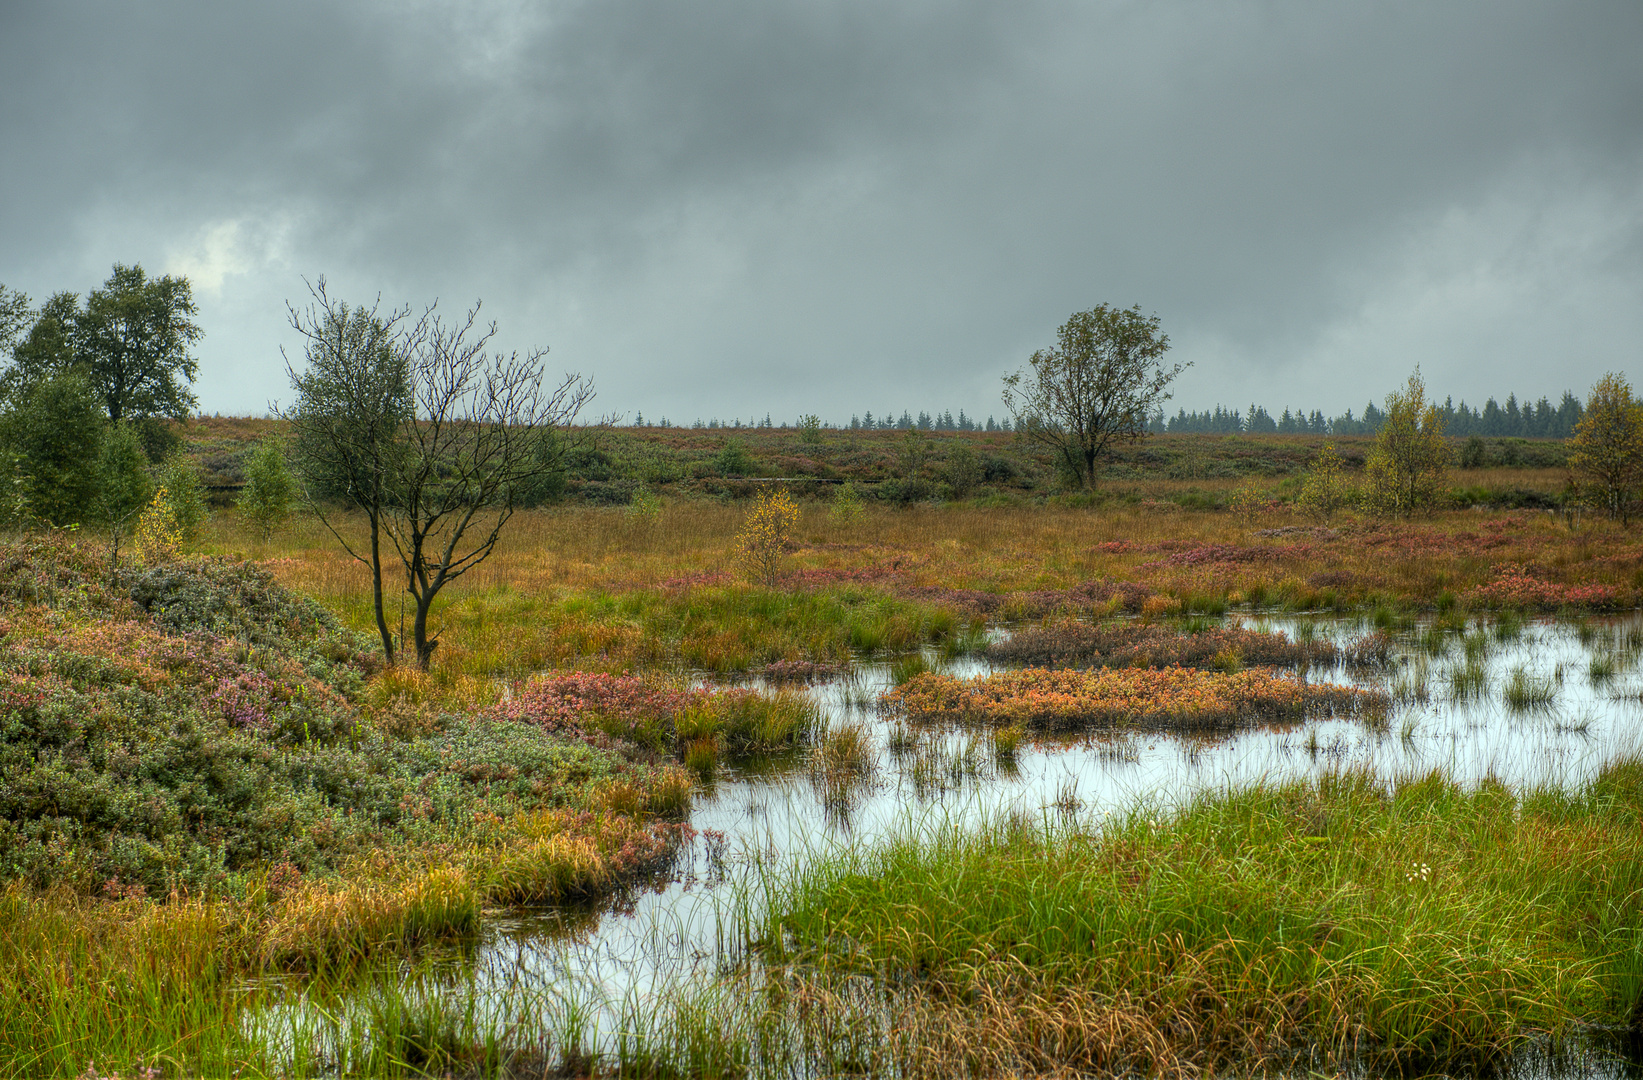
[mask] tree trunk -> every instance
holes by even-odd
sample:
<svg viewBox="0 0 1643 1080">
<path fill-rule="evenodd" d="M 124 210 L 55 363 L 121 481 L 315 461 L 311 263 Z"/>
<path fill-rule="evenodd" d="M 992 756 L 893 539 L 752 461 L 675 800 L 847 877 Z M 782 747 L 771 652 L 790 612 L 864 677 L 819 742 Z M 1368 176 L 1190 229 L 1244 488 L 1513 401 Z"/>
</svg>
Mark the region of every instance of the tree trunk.
<svg viewBox="0 0 1643 1080">
<path fill-rule="evenodd" d="M 384 649 L 385 658 L 389 666 L 393 666 L 396 658 L 393 637 L 386 621 L 383 592 L 380 545 L 380 520 L 378 515 L 374 513 L 369 516 L 371 527 L 371 565 L 373 584 L 374 613 Z"/>
<path fill-rule="evenodd" d="M 416 610 L 413 623 L 413 636 L 418 668 L 425 673 L 431 667 L 431 657 L 438 644 L 437 640 L 430 641 L 427 637 L 427 620 L 434 593 L 430 591 L 423 595 L 416 595 Z"/>
</svg>

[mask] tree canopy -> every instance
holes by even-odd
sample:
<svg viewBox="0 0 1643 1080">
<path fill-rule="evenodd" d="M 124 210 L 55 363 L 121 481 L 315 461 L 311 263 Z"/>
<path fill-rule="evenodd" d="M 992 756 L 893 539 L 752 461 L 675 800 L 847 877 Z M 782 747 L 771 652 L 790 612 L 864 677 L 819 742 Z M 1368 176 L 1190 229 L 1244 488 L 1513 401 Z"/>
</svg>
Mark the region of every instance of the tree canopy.
<svg viewBox="0 0 1643 1080">
<path fill-rule="evenodd" d="M 1582 479 L 1580 486 L 1587 502 L 1623 522 L 1629 521 L 1643 495 L 1643 404 L 1637 400 L 1628 381 L 1620 373 L 1607 373 L 1593 388 L 1572 441 L 1571 468 Z"/>
<path fill-rule="evenodd" d="M 1188 365 L 1179 363 L 1166 367 L 1161 359 L 1170 345 L 1157 316 L 1143 316 L 1139 304 L 1126 310 L 1103 304 L 1075 314 L 1059 329 L 1057 346 L 1036 351 L 1030 359 L 1031 372 L 1019 371 L 1004 378 L 1004 403 L 1014 416 L 1017 435 L 1050 448 L 1086 489 L 1095 487 L 1096 462 L 1112 442 L 1143 439 L 1149 420 L 1168 397 L 1167 385 Z"/>
<path fill-rule="evenodd" d="M 13 364 L 3 378 L 13 397 L 25 386 L 66 373 L 81 376 L 111 422 L 157 418 L 185 419 L 198 404 L 190 387 L 197 375 L 197 360 L 188 351 L 203 333 L 191 317 L 198 314 L 186 276 L 149 277 L 140 265 L 115 265 L 109 278 L 82 301 L 73 292 L 58 292 L 43 304 L 26 333 L 14 331 Z"/>
</svg>

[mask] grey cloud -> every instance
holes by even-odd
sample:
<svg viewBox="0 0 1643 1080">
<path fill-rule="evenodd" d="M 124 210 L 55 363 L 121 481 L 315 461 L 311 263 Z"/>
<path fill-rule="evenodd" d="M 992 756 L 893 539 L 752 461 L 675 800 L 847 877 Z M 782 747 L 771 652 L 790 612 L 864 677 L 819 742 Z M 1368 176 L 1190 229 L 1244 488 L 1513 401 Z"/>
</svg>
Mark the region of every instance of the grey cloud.
<svg viewBox="0 0 1643 1080">
<path fill-rule="evenodd" d="M 0 188 L 11 211 L 0 222 L 0 280 L 41 294 L 117 260 L 155 261 L 215 223 L 243 219 L 270 237 L 207 303 L 202 394 L 208 407 L 254 409 L 283 388 L 275 357 L 281 302 L 314 273 L 405 300 L 485 298 L 509 341 L 552 343 L 555 359 L 597 376 L 604 406 L 682 417 L 917 407 L 996 409 L 996 382 L 1073 310 L 1106 300 L 1157 310 L 1192 370 L 1181 401 L 1361 406 L 1422 362 L 1440 392 L 1550 394 L 1636 360 L 1643 267 L 1642 9 L 1633 3 L 1303 4 L 796 2 L 610 3 L 15 5 L 0 16 Z M 1542 347 L 1559 307 L 1598 296 L 1569 346 L 1580 354 L 1549 372 Z M 1454 282 L 1471 273 L 1494 299 L 1469 297 Z M 1490 230 L 1516 229 L 1518 253 L 1495 244 Z M 1556 278 L 1535 282 L 1534 266 L 1561 260 Z"/>
</svg>

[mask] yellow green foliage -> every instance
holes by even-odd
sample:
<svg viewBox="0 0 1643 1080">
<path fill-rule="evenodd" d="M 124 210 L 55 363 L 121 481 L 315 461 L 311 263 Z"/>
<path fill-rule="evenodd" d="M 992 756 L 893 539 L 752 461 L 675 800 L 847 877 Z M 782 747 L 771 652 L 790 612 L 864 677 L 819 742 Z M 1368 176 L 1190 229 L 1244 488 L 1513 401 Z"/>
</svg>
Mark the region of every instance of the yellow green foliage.
<svg viewBox="0 0 1643 1080">
<path fill-rule="evenodd" d="M 1308 467 L 1296 505 L 1301 512 L 1327 522 L 1347 500 L 1347 487 L 1342 472 L 1342 460 L 1332 443 L 1326 443 Z"/>
<path fill-rule="evenodd" d="M 1437 406 L 1427 401 L 1424 383 L 1418 369 L 1411 375 L 1404 391 L 1390 393 L 1386 400 L 1386 418 L 1365 463 L 1364 508 L 1375 514 L 1404 517 L 1434 509 L 1442 496 L 1449 451 L 1443 440 L 1443 415 Z"/>
<path fill-rule="evenodd" d="M 841 526 L 852 526 L 863 517 L 864 507 L 858 490 L 854 484 L 847 481 L 838 488 L 829 510 L 829 515 L 834 524 Z"/>
<path fill-rule="evenodd" d="M 754 580 L 769 587 L 776 584 L 786 546 L 798 519 L 798 508 L 785 488 L 777 488 L 757 495 L 736 539 L 736 547 L 741 567 Z"/>
<path fill-rule="evenodd" d="M 150 566 L 173 561 L 180 556 L 183 540 L 183 529 L 166 487 L 159 487 L 138 520 L 135 536 L 135 544 L 139 558 Z"/>
<path fill-rule="evenodd" d="M 1610 373 L 1603 376 L 1593 388 L 1572 440 L 1571 468 L 1581 479 L 1580 487 L 1587 502 L 1602 509 L 1613 518 L 1628 520 L 1643 492 L 1643 406 L 1634 395 L 1628 381 L 1619 373 Z"/>
</svg>

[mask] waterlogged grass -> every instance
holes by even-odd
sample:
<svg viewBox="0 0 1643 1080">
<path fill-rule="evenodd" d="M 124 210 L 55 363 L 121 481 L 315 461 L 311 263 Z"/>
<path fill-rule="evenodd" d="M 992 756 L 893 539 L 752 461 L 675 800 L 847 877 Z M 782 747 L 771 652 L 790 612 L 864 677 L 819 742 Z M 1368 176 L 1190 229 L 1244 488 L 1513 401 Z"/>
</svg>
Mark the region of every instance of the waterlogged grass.
<svg viewBox="0 0 1643 1080">
<path fill-rule="evenodd" d="M 1327 714 L 1385 716 L 1390 701 L 1384 693 L 1323 683 L 1310 683 L 1264 670 L 1225 672 L 1173 667 L 1153 669 L 1126 668 L 1085 670 L 1032 668 L 965 679 L 934 673 L 915 676 L 881 696 L 884 710 L 922 723 L 943 720 L 1003 726 L 1020 725 L 1035 731 L 1058 732 L 1120 728 L 1159 728 L 1197 730 L 1303 719 L 1308 716 Z"/>
<path fill-rule="evenodd" d="M 1491 782 L 1469 791 L 1437 774 L 1403 781 L 1390 791 L 1361 774 L 1205 796 L 1178 813 L 1135 812 L 1066 830 L 1012 819 L 978 831 L 938 825 L 866 851 L 841 848 L 763 879 L 770 912 L 758 929 L 756 1005 L 736 1039 L 768 1056 L 758 1072 L 837 1067 L 847 1047 L 869 1075 L 1003 1074 L 1086 1069 L 1172 1074 L 1299 1061 L 1331 1069 L 1366 1061 L 1419 1070 L 1480 1066 L 1536 1035 L 1567 1036 L 1581 1023 L 1626 1023 L 1643 1001 L 1643 761 L 1630 758 L 1575 790 L 1516 793 Z"/>
<path fill-rule="evenodd" d="M 1192 667 L 1236 670 L 1244 666 L 1290 666 L 1382 663 L 1388 658 L 1391 638 L 1374 634 L 1346 648 L 1312 635 L 1303 640 L 1292 640 L 1282 633 L 1225 626 L 1194 617 L 1178 628 L 1166 625 L 1131 622 L 1091 623 L 1061 619 L 1019 629 L 1007 639 L 987 646 L 985 655 L 995 662 L 1057 667 Z"/>
<path fill-rule="evenodd" d="M 433 678 L 482 693 L 484 681 L 566 666 L 622 670 L 669 664 L 727 673 L 756 671 L 772 664 L 838 665 L 864 654 L 934 645 L 957 653 L 981 648 L 978 620 L 1023 620 L 1063 614 L 1103 616 L 1126 612 L 1157 618 L 1188 612 L 1259 610 L 1376 612 L 1389 627 L 1434 607 L 1455 620 L 1480 611 L 1593 611 L 1635 606 L 1643 596 L 1643 538 L 1602 522 L 1573 533 L 1541 513 L 1445 513 L 1423 522 L 1394 523 L 1346 518 L 1320 529 L 1279 511 L 1253 531 L 1228 514 L 1112 504 L 1097 512 L 1047 505 L 1009 511 L 971 505 L 873 507 L 854 524 L 834 519 L 824 502 L 804 503 L 777 589 L 748 584 L 734 570 L 734 540 L 746 507 L 706 499 L 668 502 L 657 527 L 640 527 L 623 510 L 583 506 L 523 512 L 514 519 L 493 557 L 444 592 L 433 613 L 442 644 Z M 209 525 L 204 543 L 210 550 L 254 553 L 286 584 L 319 600 L 357 630 L 374 633 L 368 578 L 313 521 L 300 517 L 267 543 L 223 513 Z"/>
</svg>

